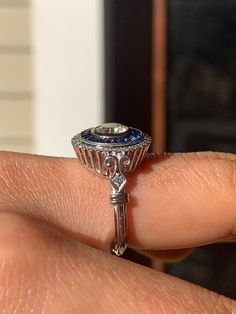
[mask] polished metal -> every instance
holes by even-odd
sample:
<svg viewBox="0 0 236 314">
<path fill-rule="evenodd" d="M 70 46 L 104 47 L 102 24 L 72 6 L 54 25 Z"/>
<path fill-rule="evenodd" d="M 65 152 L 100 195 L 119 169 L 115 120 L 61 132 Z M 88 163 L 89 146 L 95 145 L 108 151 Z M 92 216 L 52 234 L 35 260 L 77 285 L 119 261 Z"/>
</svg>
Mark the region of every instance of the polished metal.
<svg viewBox="0 0 236 314">
<path fill-rule="evenodd" d="M 125 186 L 127 181 L 125 175 L 128 172 L 126 167 L 130 164 L 130 158 L 122 152 L 108 154 L 105 160 L 105 166 L 109 168 L 113 167 L 113 171 L 111 172 L 109 177 L 111 185 L 111 195 L 110 199 L 111 203 L 114 207 L 115 228 L 114 243 L 113 254 L 114 252 L 117 256 L 121 256 L 124 252 L 127 246 L 127 220 L 126 205 L 128 202 L 128 195 L 125 191 Z"/>
<path fill-rule="evenodd" d="M 78 158 L 83 165 L 89 169 L 101 174 L 109 178 L 111 185 L 111 192 L 110 201 L 114 208 L 114 219 L 115 229 L 113 251 L 117 256 L 121 256 L 127 247 L 128 228 L 127 227 L 127 204 L 129 200 L 128 194 L 126 193 L 125 188 L 128 173 L 135 171 L 135 170 L 146 157 L 151 141 L 150 136 L 138 130 L 116 123 L 106 123 L 94 128 L 86 130 L 76 135 L 72 139 L 72 143 Z M 137 138 L 130 136 L 131 129 Z"/>
</svg>

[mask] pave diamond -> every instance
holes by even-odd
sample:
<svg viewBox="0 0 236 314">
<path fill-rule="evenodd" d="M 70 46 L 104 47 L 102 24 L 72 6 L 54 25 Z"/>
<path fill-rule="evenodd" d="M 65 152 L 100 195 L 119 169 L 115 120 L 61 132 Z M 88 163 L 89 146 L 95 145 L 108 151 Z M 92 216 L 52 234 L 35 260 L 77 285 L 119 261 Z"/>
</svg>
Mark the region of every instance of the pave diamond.
<svg viewBox="0 0 236 314">
<path fill-rule="evenodd" d="M 126 180 L 124 176 L 118 175 L 117 174 L 113 180 L 114 184 L 117 186 L 123 185 L 121 184 Z"/>
</svg>

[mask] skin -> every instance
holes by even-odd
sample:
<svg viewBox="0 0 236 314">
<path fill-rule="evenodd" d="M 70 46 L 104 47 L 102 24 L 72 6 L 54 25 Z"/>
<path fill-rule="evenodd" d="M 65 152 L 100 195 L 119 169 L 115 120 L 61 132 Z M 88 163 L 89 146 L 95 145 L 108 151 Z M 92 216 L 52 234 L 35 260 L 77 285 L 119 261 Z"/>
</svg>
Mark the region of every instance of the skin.
<svg viewBox="0 0 236 314">
<path fill-rule="evenodd" d="M 110 187 L 107 179 L 86 170 L 76 159 L 50 157 L 4 152 L 0 152 L 0 313 L 67 313 L 202 313 L 236 313 L 236 302 L 197 286 L 162 273 L 113 256 L 108 253 L 112 242 L 114 229 L 112 208 L 109 202 Z M 144 251 L 149 256 L 167 259 L 179 258 L 187 254 L 194 247 L 214 242 L 235 240 L 236 233 L 236 156 L 232 154 L 207 152 L 203 153 L 175 154 L 149 158 L 145 161 L 138 171 L 129 176 L 127 191 L 131 194 L 128 212 L 129 246 Z"/>
</svg>

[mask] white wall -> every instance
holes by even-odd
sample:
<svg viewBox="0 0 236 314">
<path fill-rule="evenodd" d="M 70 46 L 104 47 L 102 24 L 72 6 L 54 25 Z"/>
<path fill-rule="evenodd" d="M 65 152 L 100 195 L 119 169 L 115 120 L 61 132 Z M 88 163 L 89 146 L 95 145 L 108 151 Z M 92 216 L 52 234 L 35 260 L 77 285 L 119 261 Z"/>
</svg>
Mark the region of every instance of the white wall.
<svg viewBox="0 0 236 314">
<path fill-rule="evenodd" d="M 32 90 L 32 68 L 31 39 L 30 35 L 31 25 L 31 11 L 29 3 L 26 1 L 19 6 L 20 1 L 0 1 L 0 91 L 0 150 L 27 152 L 32 152 L 33 143 L 32 126 L 32 102 L 31 98 Z"/>
<path fill-rule="evenodd" d="M 103 1 L 97 0 L 33 0 L 33 36 L 34 55 L 35 101 L 34 119 L 35 129 L 35 153 L 63 156 L 75 156 L 70 141 L 73 135 L 86 128 L 100 124 L 103 120 Z"/>
</svg>

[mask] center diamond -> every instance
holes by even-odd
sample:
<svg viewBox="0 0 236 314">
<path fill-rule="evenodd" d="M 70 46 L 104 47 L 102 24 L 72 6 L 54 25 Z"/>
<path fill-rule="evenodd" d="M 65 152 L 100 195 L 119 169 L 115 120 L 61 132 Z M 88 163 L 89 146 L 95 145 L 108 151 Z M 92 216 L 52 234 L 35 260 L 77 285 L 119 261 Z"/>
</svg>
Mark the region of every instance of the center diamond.
<svg viewBox="0 0 236 314">
<path fill-rule="evenodd" d="M 128 131 L 128 127 L 123 125 L 119 123 L 105 123 L 95 128 L 95 134 L 104 135 L 117 135 L 122 134 Z"/>
</svg>

